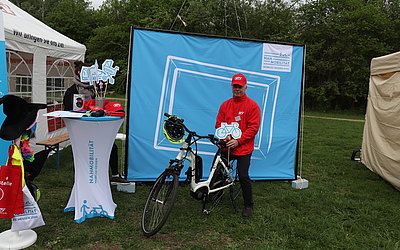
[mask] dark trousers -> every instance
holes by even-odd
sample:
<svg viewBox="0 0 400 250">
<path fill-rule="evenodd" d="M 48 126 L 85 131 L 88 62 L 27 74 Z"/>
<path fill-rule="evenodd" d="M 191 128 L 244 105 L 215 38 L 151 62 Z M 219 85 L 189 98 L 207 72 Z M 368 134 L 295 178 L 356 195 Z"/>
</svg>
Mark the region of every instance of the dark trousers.
<svg viewBox="0 0 400 250">
<path fill-rule="evenodd" d="M 252 183 L 249 174 L 250 161 L 252 153 L 247 155 L 240 156 L 234 155 L 230 155 L 230 160 L 236 159 L 237 163 L 237 170 L 242 191 L 242 193 L 244 201 L 244 206 L 247 207 L 253 208 L 253 204 L 254 204 L 253 200 L 252 189 Z"/>
<path fill-rule="evenodd" d="M 116 144 L 114 142 L 110 155 L 109 163 L 112 175 L 117 175 L 119 174 L 118 165 L 118 148 Z"/>
</svg>

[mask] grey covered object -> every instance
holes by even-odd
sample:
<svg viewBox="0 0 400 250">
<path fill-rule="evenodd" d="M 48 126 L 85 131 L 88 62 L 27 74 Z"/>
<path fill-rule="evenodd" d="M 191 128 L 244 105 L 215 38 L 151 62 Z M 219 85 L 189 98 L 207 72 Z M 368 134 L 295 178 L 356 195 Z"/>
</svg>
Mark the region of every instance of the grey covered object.
<svg viewBox="0 0 400 250">
<path fill-rule="evenodd" d="M 372 171 L 376 173 L 391 184 L 400 191 L 400 115 L 400 52 L 390 54 L 372 59 L 371 64 L 371 72 L 369 84 L 368 102 L 366 111 L 361 153 L 361 162 Z"/>
</svg>

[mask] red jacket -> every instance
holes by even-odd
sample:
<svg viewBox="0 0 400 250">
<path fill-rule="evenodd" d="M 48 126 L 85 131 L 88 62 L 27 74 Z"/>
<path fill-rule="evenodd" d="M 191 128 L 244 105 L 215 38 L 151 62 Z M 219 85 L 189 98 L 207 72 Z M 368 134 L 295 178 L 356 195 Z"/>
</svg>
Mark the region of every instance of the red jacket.
<svg viewBox="0 0 400 250">
<path fill-rule="evenodd" d="M 234 97 L 222 103 L 219 110 L 218 115 L 216 119 L 216 123 L 215 127 L 217 128 L 221 127 L 221 123 L 224 122 L 230 124 L 233 122 L 237 122 L 242 132 L 242 136 L 238 139 L 239 145 L 235 148 L 231 150 L 231 154 L 240 156 L 250 154 L 254 149 L 254 139 L 258 131 L 260 124 L 260 109 L 257 103 L 245 94 L 241 97 Z"/>
</svg>

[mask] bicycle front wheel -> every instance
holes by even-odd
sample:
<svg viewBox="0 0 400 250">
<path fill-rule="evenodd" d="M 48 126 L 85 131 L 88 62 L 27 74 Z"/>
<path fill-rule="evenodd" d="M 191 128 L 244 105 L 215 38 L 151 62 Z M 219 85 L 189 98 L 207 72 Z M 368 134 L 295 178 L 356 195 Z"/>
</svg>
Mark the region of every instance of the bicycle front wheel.
<svg viewBox="0 0 400 250">
<path fill-rule="evenodd" d="M 172 209 L 176 199 L 178 188 L 178 182 L 179 182 L 177 174 L 169 174 L 165 172 L 157 178 L 157 179 L 151 190 L 147 199 L 146 203 L 142 217 L 142 230 L 145 236 L 149 237 L 157 233 L 162 227 L 165 223 Z"/>
</svg>

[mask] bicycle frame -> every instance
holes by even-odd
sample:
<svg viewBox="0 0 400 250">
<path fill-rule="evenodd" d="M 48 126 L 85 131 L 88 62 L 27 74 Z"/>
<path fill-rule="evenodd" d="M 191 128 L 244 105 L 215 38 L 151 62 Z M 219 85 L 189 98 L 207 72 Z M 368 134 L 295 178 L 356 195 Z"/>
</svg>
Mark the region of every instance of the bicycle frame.
<svg viewBox="0 0 400 250">
<path fill-rule="evenodd" d="M 193 142 L 191 141 L 193 136 L 189 135 L 182 146 L 175 160 L 181 163 L 183 169 L 183 161 L 186 160 L 190 163 L 189 167 L 190 175 L 190 190 L 195 193 L 199 190 L 203 188 L 207 188 L 207 194 L 209 194 L 227 188 L 232 185 L 233 185 L 234 181 L 234 177 L 230 173 L 228 167 L 225 163 L 221 158 L 221 154 L 222 153 L 218 152 L 213 165 L 211 169 L 210 174 L 207 180 L 197 182 L 197 184 L 195 180 L 196 166 L 196 161 L 195 159 L 196 155 L 190 146 Z M 230 182 L 229 182 L 221 187 L 210 189 L 210 184 L 213 177 L 217 168 L 218 164 L 221 164 L 226 171 L 229 175 Z"/>
</svg>

